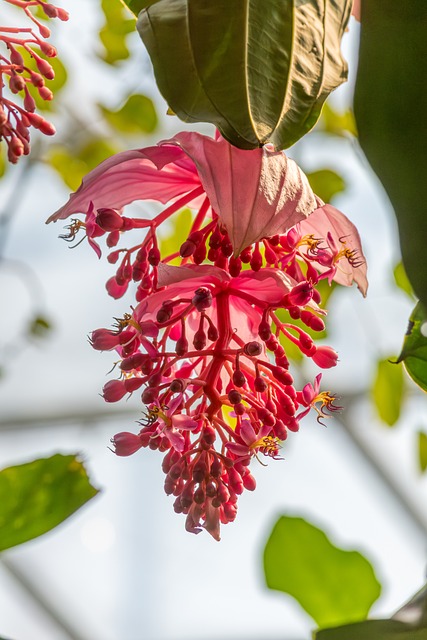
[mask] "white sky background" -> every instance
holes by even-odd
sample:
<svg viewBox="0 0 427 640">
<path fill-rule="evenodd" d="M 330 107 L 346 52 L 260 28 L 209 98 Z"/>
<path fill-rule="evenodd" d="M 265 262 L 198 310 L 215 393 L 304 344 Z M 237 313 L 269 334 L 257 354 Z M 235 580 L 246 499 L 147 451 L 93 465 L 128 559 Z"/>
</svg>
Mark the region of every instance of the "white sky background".
<svg viewBox="0 0 427 640">
<path fill-rule="evenodd" d="M 3 554 L 30 577 L 86 640 L 120 640 L 309 639 L 313 623 L 290 598 L 263 588 L 261 552 L 277 514 L 302 515 L 326 530 L 337 545 L 364 550 L 385 587 L 373 614 L 386 617 L 423 584 L 426 560 L 425 536 L 407 516 L 350 441 L 338 420 L 331 420 L 326 430 L 308 418 L 284 449 L 285 462 L 271 462 L 267 468 L 254 464 L 258 490 L 241 496 L 237 521 L 223 528 L 219 545 L 207 535 L 192 536 L 184 531 L 184 518 L 173 513 L 172 500 L 164 495 L 160 453 L 145 450 L 127 459 L 115 458 L 107 448 L 110 436 L 118 431 L 135 429 L 141 406 L 134 397 L 124 407 L 136 411 L 119 423 L 109 420 L 97 425 L 43 425 L 43 416 L 106 409 L 99 393 L 112 363 L 111 354 L 98 354 L 87 345 L 86 336 L 95 328 L 110 325 L 113 316 L 121 316 L 129 303 L 108 299 L 103 285 L 113 271 L 104 259 L 100 263 L 85 242 L 73 251 L 56 237 L 62 232 L 61 222 L 45 228 L 44 219 L 67 199 L 67 191 L 53 171 L 41 166 L 34 171 L 14 217 L 6 255 L 30 264 L 42 283 L 45 299 L 42 307 L 56 327 L 50 338 L 17 354 L 0 385 L 0 420 L 40 417 L 33 428 L 1 431 L 0 464 L 6 466 L 57 452 L 83 452 L 95 483 L 104 493 L 54 532 Z M 349 142 L 312 136 L 311 142 L 305 141 L 295 150 L 306 169 L 336 168 L 350 184 L 346 193 L 334 201 L 359 227 L 368 259 L 371 285 L 367 301 L 354 289 L 340 292 L 331 304 L 329 341 L 340 353 L 339 367 L 324 374 L 325 388 L 347 392 L 365 389 L 374 375 L 373 360 L 398 352 L 412 304 L 391 286 L 391 266 L 397 261 L 396 232 L 390 209 L 379 186 Z M 102 21 L 95 2 L 70 0 L 62 5 L 71 13 L 71 21 L 58 26 L 60 55 L 74 70 L 70 86 L 70 107 L 90 123 L 96 116 L 90 102 L 103 101 L 115 108 L 127 87 L 154 97 L 162 114 L 166 107 L 156 91 L 142 45 L 134 38 L 135 54 L 122 75 L 93 59 L 97 31 Z M 402 487 L 422 516 L 427 487 L 416 471 L 415 430 L 426 423 L 424 399 L 411 400 L 404 418 L 392 433 L 377 422 L 370 402 L 363 401 L 348 414 L 358 435 Z M 15 640 L 60 640 L 68 638 L 47 618 L 0 564 L 0 634 Z M 0 336 L 19 336 L 31 308 L 28 293 L 21 280 L 8 269 L 0 272 L 1 305 Z M 0 184 L 2 203 L 17 189 L 18 164 Z M 155 138 L 162 139 L 185 127 L 175 118 L 164 118 Z M 354 43 L 346 42 L 346 51 L 351 57 L 351 74 L 354 78 Z M 336 104 L 346 105 L 350 87 L 339 91 Z M 129 143 L 130 147 L 151 144 L 154 139 Z"/>
</svg>

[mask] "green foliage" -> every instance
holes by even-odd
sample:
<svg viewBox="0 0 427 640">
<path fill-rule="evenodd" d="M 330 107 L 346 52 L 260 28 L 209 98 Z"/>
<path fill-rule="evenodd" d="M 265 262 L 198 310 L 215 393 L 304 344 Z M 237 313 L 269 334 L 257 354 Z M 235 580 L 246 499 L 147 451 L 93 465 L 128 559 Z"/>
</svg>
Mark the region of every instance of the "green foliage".
<svg viewBox="0 0 427 640">
<path fill-rule="evenodd" d="M 157 114 L 152 100 L 144 95 L 136 94 L 130 96 L 122 107 L 115 111 L 109 109 L 102 105 L 98 105 L 108 123 L 116 130 L 127 134 L 136 133 L 152 133 L 157 126 Z"/>
<path fill-rule="evenodd" d="M 6 148 L 6 144 L 0 144 L 0 178 L 2 178 L 6 171 L 8 166 L 8 163 L 6 157 L 6 152 L 7 154 Z"/>
<path fill-rule="evenodd" d="M 340 113 L 334 110 L 328 101 L 323 106 L 321 117 L 317 125 L 316 130 L 323 132 L 327 134 L 342 137 L 348 137 L 348 135 L 357 136 L 357 128 L 353 112 L 350 110 Z"/>
<path fill-rule="evenodd" d="M 345 623 L 365 619 L 373 603 L 379 596 L 381 587 L 368 560 L 357 551 L 345 551 L 334 546 L 324 532 L 301 518 L 282 516 L 276 523 L 264 550 L 264 566 L 266 581 L 269 588 L 281 591 L 294 597 L 320 627 Z"/>
<path fill-rule="evenodd" d="M 62 178 L 65 184 L 73 191 L 78 188 L 84 176 L 101 162 L 119 151 L 111 142 L 106 139 L 100 138 L 93 138 L 81 145 L 71 149 L 63 145 L 55 145 L 50 147 L 47 160 L 50 164 L 59 174 Z"/>
<path fill-rule="evenodd" d="M 0 550 L 4 550 L 42 535 L 62 522 L 97 494 L 98 490 L 90 484 L 85 468 L 75 455 L 64 455 L 56 454 L 49 458 L 35 460 L 28 463 L 6 468 L 0 471 Z"/>
<path fill-rule="evenodd" d="M 373 620 L 329 629 L 324 629 L 314 634 L 314 640 L 427 640 L 427 628 L 415 629 L 410 625 L 394 620 Z"/>
<path fill-rule="evenodd" d="M 29 336 L 37 338 L 44 338 L 52 331 L 52 327 L 48 319 L 42 316 L 38 315 L 32 318 L 28 326 L 27 332 Z"/>
<path fill-rule="evenodd" d="M 251 149 L 270 141 L 280 149 L 291 146 L 315 125 L 326 97 L 347 78 L 347 66 L 341 55 L 341 39 L 349 18 L 352 0 L 318 2 L 314 0 L 296 3 L 292 0 L 258 0 L 202 2 L 198 0 L 133 0 L 129 3 L 134 12 L 140 10 L 137 28 L 151 58 L 158 87 L 173 112 L 186 122 L 210 122 L 216 125 L 226 139 L 240 148 Z"/>
<path fill-rule="evenodd" d="M 404 378 L 402 368 L 396 364 L 394 358 L 391 358 L 378 361 L 376 375 L 372 389 L 373 400 L 379 416 L 388 426 L 392 426 L 399 420 L 404 393 Z"/>
<path fill-rule="evenodd" d="M 397 362 L 402 362 L 411 378 L 425 391 L 427 391 L 427 318 L 424 306 L 419 302 L 415 307 L 410 317 L 407 331 L 404 340 L 402 349 Z"/>
<path fill-rule="evenodd" d="M 427 110 L 427 84 L 424 80 L 427 76 L 427 3 L 423 0 L 404 2 L 400 0 L 379 0 L 363 3 L 363 27 L 361 31 L 360 53 L 355 94 L 355 112 L 361 145 L 368 159 L 388 193 L 397 217 L 403 261 L 409 279 L 418 298 L 427 306 L 427 267 L 425 257 L 425 244 L 427 236 L 427 218 L 424 204 L 427 200 L 427 181 L 423 178 L 427 174 L 426 133 L 425 121 Z"/>
<path fill-rule="evenodd" d="M 314 192 L 325 202 L 329 203 L 334 196 L 346 189 L 346 184 L 343 178 L 335 172 L 329 169 L 322 169 L 307 174 L 307 177 Z"/>
<path fill-rule="evenodd" d="M 108 64 L 113 65 L 129 58 L 130 54 L 127 44 L 127 36 L 131 33 L 135 31 L 135 21 L 130 15 L 120 0 L 102 0 L 101 5 L 105 20 L 105 22 L 99 33 L 99 37 L 104 49 L 100 57 Z"/>
<path fill-rule="evenodd" d="M 409 295 L 414 300 L 414 295 L 412 287 L 410 282 L 408 278 L 404 267 L 402 262 L 399 262 L 395 267 L 393 271 L 394 280 L 396 285 L 403 291 Z"/>
<path fill-rule="evenodd" d="M 423 473 L 427 470 L 427 434 L 422 431 L 418 431 L 418 459 L 420 471 Z"/>
</svg>

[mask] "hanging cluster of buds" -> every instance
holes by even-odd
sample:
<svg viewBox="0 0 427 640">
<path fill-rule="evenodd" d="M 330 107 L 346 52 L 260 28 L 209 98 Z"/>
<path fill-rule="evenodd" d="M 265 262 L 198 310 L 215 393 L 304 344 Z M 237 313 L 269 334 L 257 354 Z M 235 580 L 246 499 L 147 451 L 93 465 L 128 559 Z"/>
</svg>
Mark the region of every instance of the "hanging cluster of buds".
<svg viewBox="0 0 427 640">
<path fill-rule="evenodd" d="M 22 9 L 34 27 L 12 27 L 0 25 L 0 45 L 5 49 L 0 51 L 0 139 L 6 142 L 8 149 L 8 158 L 11 163 L 16 163 L 22 155 L 28 155 L 30 151 L 30 128 L 34 127 L 46 135 L 53 135 L 55 130 L 52 124 L 36 113 L 36 102 L 28 89 L 31 84 L 42 99 L 49 101 L 54 97 L 44 81 L 54 79 L 54 71 L 48 59 L 57 56 L 57 50 L 45 40 L 50 36 L 50 29 L 32 13 L 31 8 L 40 8 L 47 18 L 58 18 L 63 21 L 68 20 L 68 13 L 61 8 L 42 0 L 2 0 Z M 25 63 L 26 53 L 34 60 L 37 71 L 28 67 Z M 18 94 L 22 96 L 22 106 L 16 103 L 14 96 Z M 6 89 L 11 94 L 9 98 Z"/>
<path fill-rule="evenodd" d="M 311 409 L 321 421 L 338 408 L 332 394 L 320 390 L 321 375 L 297 390 L 286 353 L 290 342 L 322 369 L 336 366 L 337 354 L 330 346 L 316 345 L 312 335 L 324 329 L 324 315 L 317 286 L 321 280 L 336 281 L 349 287 L 354 280 L 364 295 L 367 287 L 366 266 L 357 229 L 340 211 L 316 198 L 301 170 L 284 153 L 265 148 L 247 152 L 237 149 L 218 136 L 216 141 L 196 133 L 183 133 L 157 147 L 121 153 L 106 161 L 86 177 L 81 187 L 50 220 L 64 219 L 81 211 L 85 220 L 72 219 L 65 238 L 73 241 L 80 229 L 100 257 L 99 239 L 105 235 L 109 262 L 119 266 L 107 285 L 108 294 L 119 299 L 133 282 L 136 301 L 112 329 L 96 329 L 89 340 L 96 351 L 116 350 L 119 376 L 104 385 L 103 396 L 106 402 L 116 402 L 133 393 L 139 393 L 144 407 L 138 432 L 123 431 L 111 438 L 115 454 L 126 457 L 145 447 L 164 452 L 165 493 L 175 496 L 174 511 L 186 515 L 186 529 L 196 534 L 204 528 L 218 540 L 221 526 L 236 519 L 238 495 L 256 486 L 251 470 L 252 458 L 280 459 L 282 443 Z M 196 212 L 187 239 L 170 255 L 162 255 L 157 240 L 157 229 L 185 206 Z M 154 199 L 169 205 L 152 219 L 122 216 L 122 207 L 137 199 Z M 129 247 L 119 247 L 119 241 L 133 231 L 138 239 Z"/>
</svg>

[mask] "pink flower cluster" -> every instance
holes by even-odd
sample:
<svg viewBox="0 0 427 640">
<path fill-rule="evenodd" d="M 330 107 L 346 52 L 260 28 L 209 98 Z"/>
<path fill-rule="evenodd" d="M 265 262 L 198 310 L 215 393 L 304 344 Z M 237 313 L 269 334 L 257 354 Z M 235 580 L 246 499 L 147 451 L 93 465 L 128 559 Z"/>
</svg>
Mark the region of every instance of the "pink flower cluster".
<svg viewBox="0 0 427 640">
<path fill-rule="evenodd" d="M 197 534 L 203 527 L 218 541 L 221 526 L 235 519 L 239 494 L 256 488 L 250 465 L 254 457 L 280 458 L 281 444 L 291 432 L 298 431 L 301 418 L 313 408 L 321 419 L 336 408 L 332 394 L 320 391 L 321 374 L 297 391 L 289 366 L 285 345 L 292 343 L 321 369 L 335 366 L 338 354 L 329 346 L 316 346 L 311 333 L 324 330 L 324 312 L 316 285 L 324 278 L 350 287 L 354 280 L 364 295 L 367 289 L 366 266 L 357 229 L 339 210 L 318 200 L 299 167 L 283 153 L 267 147 L 250 151 L 239 150 L 218 136 L 215 140 L 196 133 L 181 133 L 157 146 L 117 154 L 90 173 L 65 205 L 48 220 L 59 220 L 83 212 L 85 220 L 72 219 L 65 238 L 72 241 L 81 228 L 97 255 L 102 255 L 98 241 L 103 235 L 110 250 L 107 260 L 117 268 L 107 284 L 108 294 L 119 299 L 133 282 L 136 301 L 111 330 L 104 328 L 93 331 L 90 342 L 95 350 L 116 350 L 120 359 L 120 376 L 104 385 L 103 397 L 112 403 L 138 391 L 145 406 L 138 433 L 120 432 L 112 438 L 115 454 L 126 457 L 145 447 L 164 452 L 165 492 L 175 496 L 174 511 L 186 514 L 186 530 Z M 157 229 L 185 206 L 195 212 L 189 235 L 173 255 L 161 255 Z M 136 200 L 154 200 L 168 206 L 153 218 L 125 217 L 121 209 Z M 129 231 L 139 236 L 132 246 L 118 249 L 118 243 Z"/>
<path fill-rule="evenodd" d="M 36 103 L 28 88 L 31 84 L 43 100 L 51 100 L 53 96 L 52 92 L 45 84 L 45 80 L 52 80 L 54 76 L 53 68 L 46 58 L 51 58 L 57 55 L 56 49 L 44 40 L 50 36 L 50 31 L 47 26 L 38 20 L 32 12 L 31 7 L 40 8 L 48 18 L 58 18 L 63 21 L 68 20 L 68 13 L 62 9 L 42 0 L 4 0 L 10 4 L 23 9 L 26 15 L 37 28 L 38 34 L 31 28 L 0 26 L 0 41 L 5 49 L 4 53 L 0 50 L 0 140 L 4 139 L 8 147 L 8 158 L 11 163 L 16 163 L 22 155 L 28 155 L 30 151 L 30 126 L 38 129 L 46 135 L 53 135 L 55 130 L 52 124 L 36 113 Z M 5 95 L 6 85 L 13 95 L 23 94 L 23 106 L 19 106 L 16 102 Z M 22 53 L 27 52 L 35 61 L 37 72 L 26 66 Z"/>
</svg>

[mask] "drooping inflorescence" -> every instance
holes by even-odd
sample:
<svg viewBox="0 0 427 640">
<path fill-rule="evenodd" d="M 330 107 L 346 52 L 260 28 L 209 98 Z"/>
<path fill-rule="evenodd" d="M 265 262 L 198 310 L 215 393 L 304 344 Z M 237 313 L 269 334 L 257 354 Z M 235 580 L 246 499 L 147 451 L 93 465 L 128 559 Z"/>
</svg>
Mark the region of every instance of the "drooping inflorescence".
<svg viewBox="0 0 427 640">
<path fill-rule="evenodd" d="M 102 255 L 98 241 L 103 235 L 110 250 L 107 260 L 115 266 L 115 274 L 107 281 L 107 293 L 118 299 L 134 284 L 136 302 L 112 327 L 94 330 L 90 342 L 96 350 L 115 350 L 118 354 L 120 375 L 103 386 L 103 398 L 114 403 L 132 393 L 140 393 L 144 406 L 138 432 L 123 431 L 111 438 L 115 454 L 126 457 L 145 447 L 164 452 L 165 492 L 175 497 L 174 511 L 186 514 L 186 529 L 197 534 L 204 527 L 215 539 L 219 539 L 220 525 L 235 520 L 238 496 L 246 489 L 256 489 L 250 467 L 253 457 L 281 459 L 281 448 L 289 433 L 298 431 L 301 419 L 313 408 L 319 421 L 337 409 L 333 395 L 320 389 L 321 374 L 300 390 L 296 390 L 286 351 L 290 342 L 322 369 L 336 366 L 337 354 L 330 346 L 317 346 L 311 334 L 324 330 L 324 312 L 317 287 L 321 279 L 350 286 L 354 280 L 364 295 L 367 287 L 366 267 L 357 229 L 340 211 L 321 202 L 313 193 L 303 172 L 285 154 L 267 148 L 244 152 L 219 137 L 214 140 L 196 133 L 182 133 L 158 146 L 119 154 L 101 164 L 85 178 L 81 187 L 50 220 L 64 219 L 81 212 L 85 220 L 72 219 L 64 238 L 74 240 L 82 229 L 98 256 Z M 170 255 L 161 255 L 157 229 L 185 206 L 195 211 L 192 226 L 185 241 Z M 167 207 L 152 219 L 123 216 L 122 207 L 138 199 L 161 201 Z M 132 233 L 135 240 L 125 248 L 120 241 Z"/>
<path fill-rule="evenodd" d="M 34 87 L 42 100 L 52 100 L 53 94 L 44 81 L 54 79 L 54 71 L 48 59 L 57 56 L 57 50 L 45 40 L 50 36 L 50 29 L 32 13 L 32 8 L 40 8 L 47 18 L 58 18 L 63 21 L 68 20 L 68 13 L 63 9 L 43 0 L 2 0 L 23 10 L 31 26 L 20 27 L 0 25 L 0 141 L 4 140 L 8 148 L 8 158 L 11 163 L 16 163 L 22 155 L 28 155 L 30 151 L 30 128 L 34 127 L 46 135 L 53 135 L 55 131 L 53 125 L 36 112 L 36 103 L 29 89 L 30 86 Z M 34 60 L 37 71 L 27 65 L 25 59 L 26 54 Z M 22 102 L 17 104 L 15 96 L 22 96 Z"/>
</svg>

